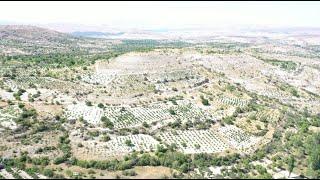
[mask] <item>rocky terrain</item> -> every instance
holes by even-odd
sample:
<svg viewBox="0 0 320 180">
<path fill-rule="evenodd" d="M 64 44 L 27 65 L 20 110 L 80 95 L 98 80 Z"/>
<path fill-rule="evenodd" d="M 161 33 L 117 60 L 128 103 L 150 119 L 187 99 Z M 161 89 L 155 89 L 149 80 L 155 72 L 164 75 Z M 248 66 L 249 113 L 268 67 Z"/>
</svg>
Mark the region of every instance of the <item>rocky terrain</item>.
<svg viewBox="0 0 320 180">
<path fill-rule="evenodd" d="M 293 178 L 298 177 L 319 178 L 320 170 L 319 152 L 320 101 L 320 40 L 317 35 L 313 35 L 249 36 L 212 36 L 201 39 L 167 39 L 163 40 L 147 39 L 111 39 L 83 37 L 32 26 L 0 26 L 0 164 L 4 166 L 0 171 L 0 178 L 150 178 Z"/>
</svg>

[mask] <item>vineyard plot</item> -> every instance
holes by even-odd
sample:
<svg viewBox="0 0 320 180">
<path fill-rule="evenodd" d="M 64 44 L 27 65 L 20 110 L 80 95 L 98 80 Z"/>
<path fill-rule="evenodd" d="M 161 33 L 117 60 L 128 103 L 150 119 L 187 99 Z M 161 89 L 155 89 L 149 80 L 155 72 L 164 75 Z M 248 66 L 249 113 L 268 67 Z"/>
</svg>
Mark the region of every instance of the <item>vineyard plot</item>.
<svg viewBox="0 0 320 180">
<path fill-rule="evenodd" d="M 183 152 L 188 154 L 201 153 L 213 153 L 222 152 L 229 148 L 231 148 L 225 143 L 224 143 L 220 136 L 215 132 L 211 130 L 200 130 L 180 131 L 180 130 L 175 133 L 171 132 L 167 132 L 161 133 L 159 135 L 163 142 L 170 145 L 172 144 L 176 144 L 179 150 Z"/>
<path fill-rule="evenodd" d="M 221 127 L 218 129 L 219 133 L 221 133 L 231 146 L 239 150 L 249 148 L 254 145 L 258 143 L 261 139 L 262 138 L 258 137 L 252 136 L 245 132 L 243 130 L 232 125 L 228 125 L 228 126 Z"/>
<path fill-rule="evenodd" d="M 111 139 L 107 142 L 102 142 L 97 139 L 83 140 L 79 133 L 74 133 L 71 137 L 73 150 L 76 155 L 83 156 L 87 156 L 99 158 L 103 158 L 114 157 L 124 155 L 134 151 L 144 151 L 149 152 L 147 151 L 155 150 L 159 142 L 149 135 L 141 134 L 122 136 L 111 137 Z M 84 146 L 80 148 L 76 144 L 80 143 Z"/>
</svg>

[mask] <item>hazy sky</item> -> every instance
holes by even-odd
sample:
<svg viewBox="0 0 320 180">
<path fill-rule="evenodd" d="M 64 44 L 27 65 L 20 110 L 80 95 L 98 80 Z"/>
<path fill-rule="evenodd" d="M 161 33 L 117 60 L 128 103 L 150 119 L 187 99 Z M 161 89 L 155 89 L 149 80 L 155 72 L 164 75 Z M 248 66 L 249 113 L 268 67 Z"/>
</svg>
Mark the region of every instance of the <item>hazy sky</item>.
<svg viewBox="0 0 320 180">
<path fill-rule="evenodd" d="M 149 29 L 162 28 L 208 27 L 242 25 L 286 26 L 305 26 L 320 27 L 320 2 L 229 2 L 168 2 L 78 2 L 4 2 L 0 1 L 0 23 L 25 23 L 29 24 L 66 23 L 93 25 L 98 25 L 105 24 L 113 27 L 126 28 L 145 28 Z"/>
</svg>

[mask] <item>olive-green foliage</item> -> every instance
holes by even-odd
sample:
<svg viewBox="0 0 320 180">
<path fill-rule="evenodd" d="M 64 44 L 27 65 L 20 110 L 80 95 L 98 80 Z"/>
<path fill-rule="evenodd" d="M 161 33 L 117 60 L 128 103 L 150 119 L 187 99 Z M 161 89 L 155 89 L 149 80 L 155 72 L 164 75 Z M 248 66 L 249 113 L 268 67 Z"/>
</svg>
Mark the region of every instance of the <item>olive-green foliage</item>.
<svg viewBox="0 0 320 180">
<path fill-rule="evenodd" d="M 276 59 L 265 58 L 260 56 L 256 56 L 256 58 L 268 63 L 269 63 L 275 66 L 278 66 L 283 69 L 288 71 L 295 70 L 296 70 L 297 66 L 297 64 L 295 62 L 291 61 L 284 61 Z"/>
<path fill-rule="evenodd" d="M 170 167 L 185 173 L 191 170 L 196 167 L 203 167 L 212 165 L 213 166 L 230 165 L 235 162 L 240 158 L 239 154 L 224 156 L 226 157 L 218 157 L 207 154 L 196 154 L 193 158 L 191 155 L 187 155 L 180 152 L 176 152 L 173 147 L 170 146 L 166 148 L 162 146 L 158 146 L 155 155 L 153 155 L 146 153 L 139 155 L 136 153 L 132 153 L 131 155 L 125 156 L 124 160 L 118 160 L 98 161 L 90 160 L 92 161 L 78 160 L 72 157 L 71 164 L 79 166 L 85 168 L 91 168 L 113 170 L 123 170 L 130 169 L 135 166 L 163 166 Z"/>
<path fill-rule="evenodd" d="M 203 98 L 205 97 L 201 95 L 200 97 L 201 99 L 202 104 L 206 106 L 209 106 L 210 104 L 208 100 L 209 99 Z"/>
<path fill-rule="evenodd" d="M 223 117 L 222 122 L 230 125 L 232 125 L 234 123 L 235 119 L 235 117 L 233 116 L 229 116 L 224 118 Z"/>
<path fill-rule="evenodd" d="M 54 164 L 60 164 L 68 160 L 71 156 L 71 151 L 70 140 L 67 138 L 69 137 L 67 133 L 66 132 L 63 136 L 59 137 L 59 141 L 58 148 L 63 152 L 63 156 L 55 158 L 54 160 Z"/>
<path fill-rule="evenodd" d="M 101 122 L 102 122 L 104 127 L 112 129 L 114 126 L 113 122 L 108 118 L 104 116 L 102 117 L 101 118 Z"/>
<path fill-rule="evenodd" d="M 134 176 L 138 174 L 133 170 L 125 170 L 121 173 L 125 176 Z"/>
</svg>

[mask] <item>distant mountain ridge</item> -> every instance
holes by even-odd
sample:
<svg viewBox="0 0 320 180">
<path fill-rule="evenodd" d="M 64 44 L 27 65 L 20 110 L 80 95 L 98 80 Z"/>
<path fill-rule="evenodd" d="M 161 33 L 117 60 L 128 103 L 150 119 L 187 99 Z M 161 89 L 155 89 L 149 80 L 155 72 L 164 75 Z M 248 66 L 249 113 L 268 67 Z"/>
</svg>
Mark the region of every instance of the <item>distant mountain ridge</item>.
<svg viewBox="0 0 320 180">
<path fill-rule="evenodd" d="M 76 38 L 68 34 L 48 29 L 34 26 L 26 25 L 0 25 L 0 38 L 8 39 L 14 39 L 19 40 L 17 39 L 32 40 L 51 40 L 49 41 L 62 40 L 67 38 L 70 39 L 74 39 Z"/>
<path fill-rule="evenodd" d="M 101 38 L 101 37 L 106 38 L 109 36 L 116 36 L 124 34 L 124 32 L 114 33 L 103 32 L 95 31 L 77 31 L 70 33 L 70 34 L 77 37 L 86 37 Z"/>
<path fill-rule="evenodd" d="M 0 55 L 20 55 L 22 54 L 27 55 L 57 53 L 69 53 L 71 52 L 82 51 L 86 52 L 91 51 L 103 51 L 103 49 L 99 43 L 104 43 L 102 44 L 108 45 L 109 41 L 105 39 L 98 40 L 82 37 L 78 37 L 68 33 L 64 33 L 53 30 L 48 29 L 34 26 L 26 25 L 0 25 Z M 96 45 L 95 43 L 99 41 Z"/>
</svg>

